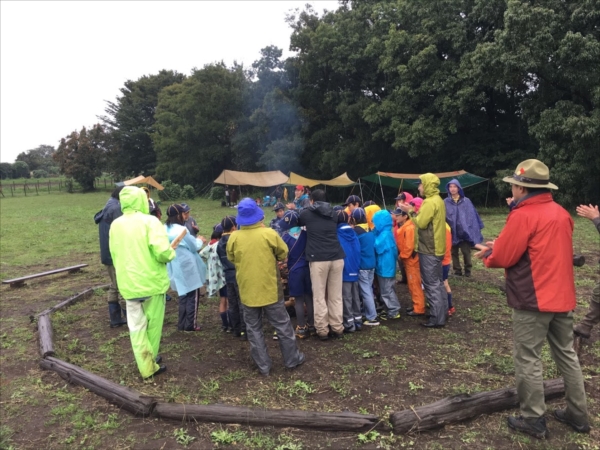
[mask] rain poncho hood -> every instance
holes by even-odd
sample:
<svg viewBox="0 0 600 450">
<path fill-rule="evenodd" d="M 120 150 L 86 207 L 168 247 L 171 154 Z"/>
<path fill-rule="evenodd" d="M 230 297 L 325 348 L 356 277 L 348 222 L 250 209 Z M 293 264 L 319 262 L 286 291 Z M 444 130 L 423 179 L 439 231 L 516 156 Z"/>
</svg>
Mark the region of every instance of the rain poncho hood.
<svg viewBox="0 0 600 450">
<path fill-rule="evenodd" d="M 123 189 L 120 194 L 120 201 L 123 214 L 111 224 L 109 244 L 111 254 L 116 273 L 119 290 L 124 299 L 129 300 L 163 294 L 168 290 L 170 284 L 167 272 L 166 263 L 172 260 L 175 256 L 175 251 L 171 247 L 164 227 L 157 218 L 148 214 L 149 210 L 146 194 L 141 188 L 129 186 Z"/>
<path fill-rule="evenodd" d="M 423 190 L 425 198 L 429 198 L 440 194 L 439 187 L 440 183 L 440 179 L 436 175 L 432 173 L 425 173 L 419 177 L 423 185 Z"/>
<path fill-rule="evenodd" d="M 391 214 L 386 210 L 382 210 L 375 213 L 373 217 L 373 223 L 375 227 L 373 231 L 375 235 L 375 242 L 374 246 L 376 255 L 376 262 L 375 273 L 381 277 L 392 278 L 396 276 L 396 264 L 398 256 L 398 251 L 392 229 L 393 227 L 393 222 Z"/>
<path fill-rule="evenodd" d="M 455 184 L 458 188 L 459 198 L 456 202 L 450 194 L 444 201 L 446 209 L 446 220 L 450 227 L 452 232 L 452 245 L 456 245 L 460 242 L 469 242 L 472 246 L 479 243 L 483 242 L 483 237 L 480 230 L 485 227 L 474 206 L 470 200 L 464 196 L 464 192 L 458 180 L 452 179 L 446 186 L 448 192 L 449 184 Z"/>
<path fill-rule="evenodd" d="M 121 205 L 121 209 L 124 214 L 134 212 L 141 212 L 145 214 L 149 214 L 149 205 L 146 193 L 142 189 L 131 186 L 127 186 L 121 190 L 119 197 Z"/>
</svg>

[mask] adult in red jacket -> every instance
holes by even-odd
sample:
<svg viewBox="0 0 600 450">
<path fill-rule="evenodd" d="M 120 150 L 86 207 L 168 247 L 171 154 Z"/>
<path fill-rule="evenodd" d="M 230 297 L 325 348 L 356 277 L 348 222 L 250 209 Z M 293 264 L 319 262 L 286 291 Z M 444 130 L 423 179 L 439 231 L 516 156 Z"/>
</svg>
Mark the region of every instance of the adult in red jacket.
<svg viewBox="0 0 600 450">
<path fill-rule="evenodd" d="M 519 164 L 513 176 L 503 178 L 510 184 L 516 205 L 509 215 L 504 228 L 496 240 L 479 246 L 480 252 L 475 255 L 483 260 L 487 268 L 506 268 L 506 288 L 508 304 L 513 308 L 514 360 L 516 385 L 520 403 L 521 416 L 508 418 L 509 427 L 539 438 L 546 438 L 548 433 L 544 416 L 546 409 L 544 399 L 541 351 L 545 339 L 547 339 L 555 362 L 564 379 L 567 410 L 554 410 L 555 418 L 568 424 L 578 432 L 590 432 L 582 373 L 577 356 L 573 349 L 573 313 L 576 303 L 574 280 L 572 243 L 573 221 L 569 213 L 553 201 L 550 189 L 559 189 L 549 181 L 549 171 L 547 166 L 538 160 L 530 159 Z"/>
</svg>

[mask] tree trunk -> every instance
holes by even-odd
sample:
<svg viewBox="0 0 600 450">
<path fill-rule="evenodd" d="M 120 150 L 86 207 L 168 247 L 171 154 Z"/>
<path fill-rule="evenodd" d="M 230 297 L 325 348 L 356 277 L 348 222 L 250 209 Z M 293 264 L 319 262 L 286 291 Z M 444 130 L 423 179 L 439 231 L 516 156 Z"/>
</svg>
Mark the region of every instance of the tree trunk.
<svg viewBox="0 0 600 450">
<path fill-rule="evenodd" d="M 145 417 L 151 414 L 156 402 L 154 398 L 144 396 L 133 389 L 115 383 L 98 376 L 81 368 L 52 357 L 49 357 L 40 361 L 40 366 L 45 369 L 57 372 L 62 378 L 71 383 L 79 385 L 93 392 L 114 404 L 136 415 Z"/>
<path fill-rule="evenodd" d="M 481 415 L 492 413 L 519 406 L 517 393 L 515 388 L 505 388 L 471 395 L 463 394 L 445 398 L 434 403 L 393 413 L 390 418 L 395 433 L 406 433 L 412 431 L 424 431 L 439 428 L 451 423 L 455 423 Z M 544 381 L 544 393 L 547 400 L 564 395 L 564 389 L 563 378 Z"/>
<path fill-rule="evenodd" d="M 348 412 L 336 413 L 329 413 L 289 410 L 273 410 L 222 405 L 190 405 L 170 403 L 157 403 L 153 413 L 157 416 L 178 421 L 194 421 L 224 423 L 234 423 L 252 426 L 271 426 L 305 428 L 322 431 L 364 431 L 374 429 L 378 424 L 381 429 L 384 427 L 377 416 L 360 414 Z"/>
<path fill-rule="evenodd" d="M 54 355 L 53 332 L 51 323 L 50 318 L 48 314 L 44 314 L 38 317 L 38 329 L 39 337 L 40 351 L 42 358 Z"/>
</svg>

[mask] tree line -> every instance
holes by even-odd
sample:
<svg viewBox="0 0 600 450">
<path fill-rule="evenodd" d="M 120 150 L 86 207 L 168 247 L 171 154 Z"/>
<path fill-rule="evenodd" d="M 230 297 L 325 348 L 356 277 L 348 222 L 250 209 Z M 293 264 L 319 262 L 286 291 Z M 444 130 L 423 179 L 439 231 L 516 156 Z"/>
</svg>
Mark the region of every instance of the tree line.
<svg viewBox="0 0 600 450">
<path fill-rule="evenodd" d="M 264 47 L 251 67 L 213 63 L 184 75 L 168 69 L 125 83 L 116 101 L 108 103 L 100 124 L 62 139 L 54 157 L 63 172 L 84 171 L 90 176 L 104 169 L 123 177 L 140 173 L 198 188 L 212 181 L 224 169 L 294 171 L 313 178 L 328 178 L 347 171 L 354 178 L 380 170 L 409 173 L 463 169 L 496 180 L 526 158 L 539 158 L 551 168 L 553 181 L 559 185 L 558 199 L 566 204 L 600 201 L 597 179 L 600 172 L 600 26 L 600 6 L 596 0 L 565 1 L 559 0 L 401 0 L 389 1 L 343 0 L 336 10 L 319 15 L 310 7 L 290 13 L 286 19 L 291 29 L 290 48 L 296 55 L 282 60 L 282 50 L 273 46 Z"/>
</svg>

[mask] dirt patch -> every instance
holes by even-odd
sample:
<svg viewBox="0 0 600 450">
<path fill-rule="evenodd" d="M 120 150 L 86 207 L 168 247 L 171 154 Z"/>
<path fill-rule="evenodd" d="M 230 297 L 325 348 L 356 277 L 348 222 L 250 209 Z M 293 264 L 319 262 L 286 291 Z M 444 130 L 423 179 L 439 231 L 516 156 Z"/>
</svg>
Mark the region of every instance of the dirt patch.
<svg viewBox="0 0 600 450">
<path fill-rule="evenodd" d="M 432 402 L 449 395 L 485 391 L 514 385 L 510 310 L 501 290 L 502 272 L 484 270 L 478 262 L 471 278 L 450 279 L 457 311 L 445 329 L 427 330 L 419 325 L 420 320 L 406 316 L 347 336 L 340 340 L 323 342 L 313 338 L 298 342 L 308 361 L 293 372 L 284 369 L 277 342 L 271 339 L 272 330 L 265 324 L 265 334 L 273 364 L 272 377 L 262 378 L 254 368 L 246 343 L 221 331 L 216 299 L 204 300 L 200 312 L 201 332 L 185 333 L 176 331 L 177 297 L 167 304 L 161 351 L 169 372 L 148 383 L 141 380 L 135 365 L 126 328 L 109 329 L 105 293 L 101 293 L 52 316 L 57 357 L 166 401 L 203 404 L 218 403 L 264 408 L 278 408 L 325 411 L 353 411 L 379 415 L 385 421 L 390 412 Z M 80 273 L 38 280 L 19 290 L 2 286 L 1 359 L 2 443 L 20 448 L 135 448 L 144 449 L 213 447 L 298 449 L 319 448 L 537 448 L 545 445 L 506 430 L 506 416 L 517 411 L 481 416 L 471 421 L 427 433 L 397 436 L 389 432 L 355 433 L 326 433 L 293 429 L 255 428 L 209 424 L 183 424 L 160 420 L 135 418 L 79 387 L 69 386 L 58 375 L 37 369 L 38 353 L 31 316 L 86 288 L 106 283 L 103 268 L 90 255 L 74 255 L 71 261 L 61 259 L 60 264 L 91 263 Z M 555 448 L 595 448 L 599 442 L 600 410 L 600 332 L 597 327 L 583 349 L 581 358 L 594 428 L 590 436 L 578 435 L 557 421 L 549 420 L 552 437 L 548 444 Z M 593 282 L 593 268 L 584 266 L 584 270 L 577 269 L 578 317 L 584 314 Z M 547 379 L 559 376 L 546 347 L 544 355 L 544 372 Z M 405 285 L 397 285 L 403 308 L 410 303 Z M 550 409 L 565 404 L 563 399 L 550 404 Z M 41 268 L 27 267 L 28 274 Z"/>
</svg>

